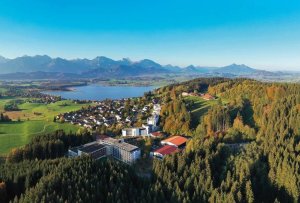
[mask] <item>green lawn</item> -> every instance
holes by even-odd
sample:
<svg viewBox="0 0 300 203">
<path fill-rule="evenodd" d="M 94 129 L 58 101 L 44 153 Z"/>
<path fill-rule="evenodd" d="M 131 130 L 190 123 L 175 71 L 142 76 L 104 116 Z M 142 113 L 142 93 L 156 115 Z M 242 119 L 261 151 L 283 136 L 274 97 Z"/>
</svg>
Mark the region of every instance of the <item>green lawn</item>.
<svg viewBox="0 0 300 203">
<path fill-rule="evenodd" d="M 194 127 L 197 127 L 194 125 L 197 125 L 200 121 L 203 115 L 205 115 L 209 109 L 210 109 L 212 105 L 217 104 L 218 101 L 216 100 L 212 100 L 208 101 L 201 98 L 202 97 L 193 96 L 189 96 L 184 98 L 187 101 L 192 101 L 195 103 L 189 109 L 191 112 L 192 119 Z"/>
<path fill-rule="evenodd" d="M 79 128 L 79 126 L 75 126 L 71 124 L 67 123 L 58 123 L 53 122 L 53 117 L 61 113 L 78 110 L 84 105 L 80 104 L 76 104 L 71 101 L 60 101 L 55 103 L 49 104 L 25 103 L 18 106 L 22 111 L 12 112 L 6 112 L 13 117 L 17 117 L 21 119 L 21 122 L 19 122 L 14 118 L 13 122 L 5 123 L 0 123 L 0 155 L 3 155 L 10 151 L 13 148 L 22 146 L 29 142 L 32 137 L 40 134 L 54 132 L 55 130 L 62 129 L 68 132 L 76 132 Z M 0 100 L 0 110 L 2 110 L 5 103 L 13 98 L 5 98 Z"/>
</svg>

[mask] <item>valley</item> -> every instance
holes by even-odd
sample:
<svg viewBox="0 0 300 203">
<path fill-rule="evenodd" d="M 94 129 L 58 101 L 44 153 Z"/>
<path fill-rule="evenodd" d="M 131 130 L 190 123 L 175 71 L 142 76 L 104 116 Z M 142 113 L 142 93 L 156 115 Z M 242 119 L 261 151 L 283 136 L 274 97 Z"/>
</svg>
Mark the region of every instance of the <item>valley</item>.
<svg viewBox="0 0 300 203">
<path fill-rule="evenodd" d="M 2 87 L 0 106 L 2 113 L 0 127 L 0 137 L 2 161 L 0 165 L 0 180 L 7 187 L 6 198 L 10 200 L 21 194 L 17 201 L 23 202 L 33 198 L 39 200 L 41 195 L 54 200 L 71 198 L 75 201 L 78 197 L 69 197 L 70 190 L 67 185 L 74 183 L 85 191 L 82 197 L 87 201 L 95 201 L 88 194 L 101 182 L 101 188 L 114 187 L 101 181 L 108 177 L 114 177 L 124 192 L 128 189 L 121 184 L 125 177 L 127 184 L 134 186 L 132 190 L 137 196 L 126 196 L 127 192 L 115 193 L 114 200 L 125 198 L 134 201 L 145 199 L 151 203 L 158 197 L 164 202 L 181 202 L 188 197 L 193 202 L 208 202 L 218 198 L 222 201 L 238 201 L 243 198 L 250 202 L 254 199 L 258 202 L 272 202 L 276 199 L 294 201 L 300 200 L 297 191 L 299 180 L 296 166 L 298 162 L 300 118 L 299 97 L 299 83 L 266 83 L 248 79 L 212 78 L 197 78 L 192 80 L 160 87 L 130 99 L 96 101 L 80 100 L 68 100 L 45 94 L 32 93 L 21 84 L 22 88 Z M 99 190 L 95 198 L 107 201 L 108 196 L 103 195 L 103 190 Z M 57 181 L 66 188 L 61 192 L 51 185 Z M 18 174 L 19 182 L 14 184 L 11 173 Z M 28 164 L 33 165 L 28 174 L 20 171 L 28 171 Z M 282 176 L 290 176 L 289 181 L 283 181 Z M 31 183 L 27 182 L 32 175 L 36 178 Z M 171 193 L 173 185 L 177 185 L 175 193 Z M 23 97 L 19 96 L 36 95 L 36 98 Z M 207 195 L 194 195 L 196 191 Z M 97 167 L 107 170 L 100 173 Z M 279 189 L 278 183 L 286 190 Z M 44 175 L 39 177 L 41 169 Z M 110 171 L 119 171 L 116 175 Z M 81 184 L 84 179 L 88 184 Z M 98 173 L 97 179 L 92 178 Z"/>
</svg>

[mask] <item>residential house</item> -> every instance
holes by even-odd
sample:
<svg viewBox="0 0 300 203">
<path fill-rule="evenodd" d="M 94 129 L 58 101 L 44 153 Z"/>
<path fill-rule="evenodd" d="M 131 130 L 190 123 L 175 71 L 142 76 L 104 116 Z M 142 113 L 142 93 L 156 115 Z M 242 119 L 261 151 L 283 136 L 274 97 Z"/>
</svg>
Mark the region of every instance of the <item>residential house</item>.
<svg viewBox="0 0 300 203">
<path fill-rule="evenodd" d="M 215 97 L 209 94 L 205 94 L 201 97 L 205 100 L 214 100 L 215 98 Z"/>
<path fill-rule="evenodd" d="M 182 92 L 182 96 L 184 97 L 189 96 L 189 93 L 187 92 Z"/>
</svg>

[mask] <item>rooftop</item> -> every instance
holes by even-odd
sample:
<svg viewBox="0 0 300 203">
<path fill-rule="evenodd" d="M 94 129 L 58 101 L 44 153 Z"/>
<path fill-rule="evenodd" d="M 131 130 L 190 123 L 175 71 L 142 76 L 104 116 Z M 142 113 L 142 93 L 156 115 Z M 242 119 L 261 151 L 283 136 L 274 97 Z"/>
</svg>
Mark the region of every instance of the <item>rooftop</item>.
<svg viewBox="0 0 300 203">
<path fill-rule="evenodd" d="M 93 143 L 89 143 L 84 145 L 80 148 L 77 150 L 79 150 L 86 153 L 92 153 L 104 147 L 105 147 L 105 146 L 97 142 L 91 142 Z"/>
<path fill-rule="evenodd" d="M 166 155 L 170 154 L 176 151 L 177 149 L 177 147 L 168 145 L 166 145 L 154 151 L 156 153 L 162 154 L 163 156 Z"/>
<path fill-rule="evenodd" d="M 106 137 L 108 138 L 101 139 L 101 141 L 103 144 L 107 144 L 116 146 L 124 150 L 129 152 L 133 151 L 140 148 L 138 148 L 138 147 L 125 142 L 123 140 L 111 138 L 112 137 Z"/>
<path fill-rule="evenodd" d="M 163 136 L 163 133 L 159 132 L 152 132 L 151 135 L 155 137 L 158 137 Z"/>
<path fill-rule="evenodd" d="M 187 138 L 180 136 L 175 136 L 168 138 L 162 141 L 162 142 L 166 143 L 168 142 L 173 144 L 177 146 L 179 146 L 187 142 Z"/>
<path fill-rule="evenodd" d="M 114 146 L 116 146 L 126 151 L 130 152 L 138 149 L 138 147 L 130 144 L 128 143 L 122 142 L 118 142 L 114 144 L 116 145 Z"/>
<path fill-rule="evenodd" d="M 202 96 L 202 98 L 207 99 L 214 99 L 215 97 L 209 94 L 206 94 Z"/>
</svg>

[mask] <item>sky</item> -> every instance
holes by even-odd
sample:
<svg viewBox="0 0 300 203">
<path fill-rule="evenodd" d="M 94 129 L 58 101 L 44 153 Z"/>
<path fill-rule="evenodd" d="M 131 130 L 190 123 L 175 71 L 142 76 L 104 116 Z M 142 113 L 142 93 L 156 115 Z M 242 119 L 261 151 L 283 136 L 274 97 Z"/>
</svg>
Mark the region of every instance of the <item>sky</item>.
<svg viewBox="0 0 300 203">
<path fill-rule="evenodd" d="M 135 61 L 146 58 L 154 60 L 162 64 L 170 64 L 182 66 L 192 65 L 209 66 L 223 66 L 235 63 L 268 70 L 300 70 L 300 0 L 294 0 L 180 0 L 57 0 L 14 0 L 0 0 L 0 55 L 10 58 L 26 55 L 41 55 L 46 54 L 52 57 L 60 57 L 69 59 L 80 58 L 93 58 L 97 56 L 105 56 L 115 59 L 129 58 Z"/>
</svg>

